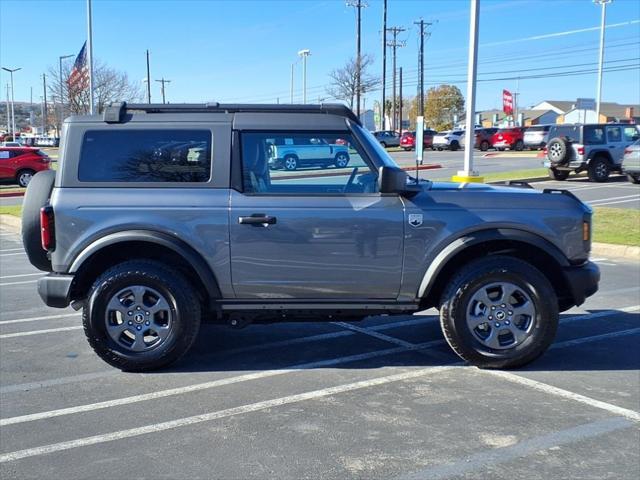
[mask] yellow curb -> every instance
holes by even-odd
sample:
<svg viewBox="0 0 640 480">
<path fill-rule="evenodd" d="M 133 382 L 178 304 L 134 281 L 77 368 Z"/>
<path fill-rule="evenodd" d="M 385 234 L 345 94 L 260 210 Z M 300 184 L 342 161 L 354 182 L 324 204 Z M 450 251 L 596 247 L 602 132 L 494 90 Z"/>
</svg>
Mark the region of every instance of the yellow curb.
<svg viewBox="0 0 640 480">
<path fill-rule="evenodd" d="M 456 175 L 452 176 L 452 182 L 465 183 L 484 183 L 484 177 L 478 176 L 461 176 Z"/>
</svg>

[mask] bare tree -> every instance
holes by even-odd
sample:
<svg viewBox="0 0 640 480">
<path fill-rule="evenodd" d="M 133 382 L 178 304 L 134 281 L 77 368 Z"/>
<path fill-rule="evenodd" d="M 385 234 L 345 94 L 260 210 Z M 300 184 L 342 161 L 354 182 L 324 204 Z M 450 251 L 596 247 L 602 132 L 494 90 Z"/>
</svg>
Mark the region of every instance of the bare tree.
<svg viewBox="0 0 640 480">
<path fill-rule="evenodd" d="M 117 70 L 99 62 L 94 62 L 94 98 L 96 111 L 101 112 L 108 103 L 116 101 L 139 101 L 142 97 L 142 85 L 130 81 L 126 73 Z M 65 114 L 81 114 L 88 113 L 90 100 L 88 87 L 83 89 L 75 88 L 69 88 L 68 82 L 73 66 L 70 62 L 62 67 L 62 86 L 60 82 L 60 74 L 57 67 L 50 67 L 48 73 L 48 94 L 51 98 L 55 98 L 59 111 L 61 106 L 60 96 L 62 91 Z M 58 119 L 62 118 L 60 112 L 58 112 Z"/>
<path fill-rule="evenodd" d="M 331 96 L 337 99 L 343 100 L 349 103 L 350 108 L 353 108 L 354 101 L 357 91 L 357 74 L 358 70 L 356 58 L 350 58 L 343 67 L 333 70 L 329 75 L 331 79 L 331 86 L 327 89 L 327 93 Z M 361 55 L 360 68 L 360 90 L 361 96 L 371 90 L 379 84 L 379 80 L 371 75 L 367 73 L 367 69 L 373 62 L 373 57 L 368 54 Z"/>
</svg>

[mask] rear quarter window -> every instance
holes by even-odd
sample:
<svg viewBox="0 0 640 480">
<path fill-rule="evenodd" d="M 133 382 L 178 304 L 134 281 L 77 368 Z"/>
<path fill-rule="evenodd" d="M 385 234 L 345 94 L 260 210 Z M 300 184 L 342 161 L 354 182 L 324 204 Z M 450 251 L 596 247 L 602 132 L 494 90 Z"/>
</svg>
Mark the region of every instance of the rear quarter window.
<svg viewBox="0 0 640 480">
<path fill-rule="evenodd" d="M 199 130 L 141 129 L 121 131 L 107 130 L 86 131 L 83 137 L 78 172 L 78 180 L 84 182 L 153 182 L 157 183 L 176 182 L 207 182 L 211 176 L 212 136 L 210 130 Z"/>
</svg>

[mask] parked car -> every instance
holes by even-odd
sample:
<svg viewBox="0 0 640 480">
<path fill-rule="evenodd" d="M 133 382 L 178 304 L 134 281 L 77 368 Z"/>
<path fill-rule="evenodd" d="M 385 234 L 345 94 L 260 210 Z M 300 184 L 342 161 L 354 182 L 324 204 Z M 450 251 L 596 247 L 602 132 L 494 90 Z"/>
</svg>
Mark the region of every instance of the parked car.
<svg viewBox="0 0 640 480">
<path fill-rule="evenodd" d="M 396 147 L 400 145 L 400 136 L 394 131 L 388 130 L 383 131 L 377 131 L 373 132 L 374 137 L 377 139 L 384 148 L 391 147 Z"/>
<path fill-rule="evenodd" d="M 480 127 L 475 129 L 475 135 L 474 148 L 482 151 L 486 151 L 492 146 L 491 141 L 492 136 L 498 131 L 498 128 L 489 127 L 487 128 Z M 466 133 L 461 136 L 460 143 L 463 148 L 466 141 Z"/>
<path fill-rule="evenodd" d="M 22 216 L 22 240 L 29 262 L 47 274 L 38 279 L 38 291 L 45 304 L 62 309 L 70 305 L 83 309 L 82 323 L 89 344 L 106 363 L 129 372 L 163 368 L 183 356 L 195 342 L 201 322 L 222 323 L 235 328 L 278 321 L 355 321 L 373 315 L 407 315 L 433 307 L 439 308 L 443 335 L 456 353 L 470 363 L 485 368 L 514 368 L 534 361 L 553 343 L 561 312 L 581 304 L 598 290 L 599 268 L 589 260 L 592 210 L 575 196 L 521 187 L 417 181 L 397 165 L 351 110 L 343 105 L 128 105 L 121 103 L 105 107 L 103 115 L 67 117 L 60 169 L 36 174 L 26 190 Z M 267 154 L 278 138 L 326 138 L 343 137 L 350 145 L 350 171 L 290 174 L 268 169 Z M 173 162 L 174 144 L 190 145 L 199 152 Z M 169 145 L 170 152 L 154 154 L 160 145 Z"/>
<path fill-rule="evenodd" d="M 501 128 L 491 137 L 491 141 L 493 148 L 502 151 L 508 148 L 511 150 L 522 151 L 524 147 L 524 128 L 520 127 Z"/>
<path fill-rule="evenodd" d="M 464 130 L 449 130 L 437 133 L 433 138 L 433 148 L 440 151 L 446 149 L 454 151 L 459 149 L 462 145 L 461 138 L 464 133 Z"/>
<path fill-rule="evenodd" d="M 523 139 L 525 148 L 538 150 L 542 149 L 546 146 L 548 139 L 548 133 L 552 125 L 535 125 L 526 128 L 525 130 Z"/>
<path fill-rule="evenodd" d="M 408 131 L 404 132 L 400 140 L 400 145 L 405 151 L 414 150 L 415 148 L 415 141 L 416 131 Z M 423 134 L 423 148 L 433 148 L 433 140 L 434 136 L 437 132 L 434 130 L 426 129 Z"/>
<path fill-rule="evenodd" d="M 345 168 L 349 162 L 349 153 L 347 145 L 333 144 L 329 143 L 325 138 L 312 138 L 302 135 L 275 135 L 268 140 L 269 151 L 268 156 L 268 164 L 270 168 L 275 169 L 295 170 L 302 167 L 319 166 L 323 167 L 334 166 L 338 168 Z"/>
<path fill-rule="evenodd" d="M 1 143 L 0 142 L 0 147 L 23 147 L 23 145 L 21 142 L 17 141 L 6 141 Z"/>
<path fill-rule="evenodd" d="M 43 152 L 37 148 L 21 147 L 0 147 L 0 181 L 12 181 L 23 187 L 27 186 L 35 173 L 49 169 L 50 163 L 50 158 Z"/>
<path fill-rule="evenodd" d="M 629 181 L 636 184 L 640 183 L 640 139 L 624 150 L 624 154 L 622 166 L 622 172 L 627 175 Z"/>
<path fill-rule="evenodd" d="M 546 157 L 545 165 L 549 170 L 550 177 L 556 180 L 566 180 L 572 172 L 578 173 L 586 170 L 590 181 L 597 182 L 605 182 L 609 177 L 611 172 L 621 172 L 625 149 L 640 138 L 640 131 L 636 125 L 610 123 L 612 124 L 563 125 L 551 126 L 548 135 L 550 140 L 544 150 Z"/>
</svg>

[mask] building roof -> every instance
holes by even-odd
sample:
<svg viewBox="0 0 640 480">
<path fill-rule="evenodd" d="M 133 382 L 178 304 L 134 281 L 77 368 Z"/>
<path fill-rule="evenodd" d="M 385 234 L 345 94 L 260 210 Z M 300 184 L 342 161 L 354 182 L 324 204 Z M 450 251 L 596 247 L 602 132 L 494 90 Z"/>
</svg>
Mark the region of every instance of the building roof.
<svg viewBox="0 0 640 480">
<path fill-rule="evenodd" d="M 575 102 L 576 101 L 566 101 L 548 100 L 544 100 L 535 105 L 539 105 L 542 103 L 546 103 L 558 109 L 565 113 L 569 111 L 574 108 Z"/>
<path fill-rule="evenodd" d="M 532 120 L 538 118 L 547 113 L 553 110 L 541 110 L 523 109 L 518 111 L 518 116 L 520 113 L 524 114 L 524 119 L 530 119 Z M 498 116 L 498 120 L 500 121 L 506 117 L 505 113 L 501 110 L 494 109 L 492 110 L 480 111 L 476 113 L 480 113 L 483 119 L 492 119 L 495 114 L 499 115 Z M 463 118 L 465 116 L 460 116 Z"/>
</svg>

